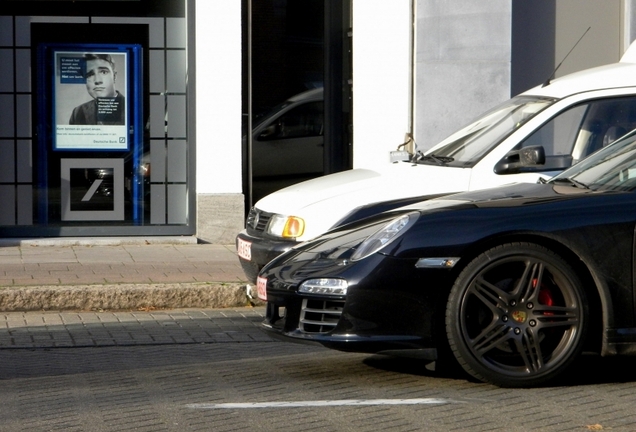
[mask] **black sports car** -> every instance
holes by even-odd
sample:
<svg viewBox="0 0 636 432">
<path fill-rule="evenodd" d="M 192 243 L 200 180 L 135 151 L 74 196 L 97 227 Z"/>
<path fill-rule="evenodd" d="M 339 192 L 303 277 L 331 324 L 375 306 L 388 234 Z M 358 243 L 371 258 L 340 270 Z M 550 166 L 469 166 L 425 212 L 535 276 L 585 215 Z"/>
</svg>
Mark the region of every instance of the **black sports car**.
<svg viewBox="0 0 636 432">
<path fill-rule="evenodd" d="M 259 297 L 267 301 L 266 330 L 290 340 L 316 342 L 330 348 L 347 351 L 416 356 L 443 364 L 458 363 L 474 378 L 502 386 L 534 386 L 552 379 L 564 371 L 584 349 L 607 355 L 636 353 L 635 239 L 636 217 L 636 136 L 633 132 L 545 183 L 513 185 L 433 199 L 347 225 L 295 248 L 270 262 L 258 277 Z"/>
</svg>

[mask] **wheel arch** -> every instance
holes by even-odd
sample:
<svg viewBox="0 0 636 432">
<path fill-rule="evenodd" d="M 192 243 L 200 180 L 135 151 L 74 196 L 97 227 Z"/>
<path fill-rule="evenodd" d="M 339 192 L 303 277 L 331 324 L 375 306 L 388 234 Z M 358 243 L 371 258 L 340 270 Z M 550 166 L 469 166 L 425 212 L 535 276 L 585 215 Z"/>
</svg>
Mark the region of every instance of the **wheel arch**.
<svg viewBox="0 0 636 432">
<path fill-rule="evenodd" d="M 573 247 L 567 244 L 560 239 L 541 233 L 508 233 L 501 235 L 486 238 L 469 246 L 462 254 L 457 264 L 453 269 L 455 280 L 467 265 L 482 253 L 495 247 L 511 243 L 531 243 L 544 247 L 558 255 L 570 266 L 581 280 L 583 287 L 588 298 L 588 304 L 590 316 L 590 324 L 584 349 L 607 355 L 614 354 L 605 339 L 606 330 L 612 327 L 612 300 L 607 286 L 598 275 L 593 263 Z"/>
</svg>

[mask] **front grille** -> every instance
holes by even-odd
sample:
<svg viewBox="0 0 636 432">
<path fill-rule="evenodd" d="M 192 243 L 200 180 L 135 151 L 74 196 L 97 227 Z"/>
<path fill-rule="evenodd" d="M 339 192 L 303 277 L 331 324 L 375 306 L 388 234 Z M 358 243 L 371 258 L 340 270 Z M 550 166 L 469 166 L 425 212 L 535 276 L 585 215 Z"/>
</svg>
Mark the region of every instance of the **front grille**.
<svg viewBox="0 0 636 432">
<path fill-rule="evenodd" d="M 303 299 L 299 324 L 299 330 L 305 333 L 327 333 L 334 329 L 337 324 L 342 313 L 345 301 L 343 300 L 323 300 Z"/>
<path fill-rule="evenodd" d="M 273 214 L 269 213 L 263 212 L 253 207 L 250 211 L 246 220 L 246 228 L 254 230 L 259 232 L 263 232 L 267 226 Z"/>
</svg>

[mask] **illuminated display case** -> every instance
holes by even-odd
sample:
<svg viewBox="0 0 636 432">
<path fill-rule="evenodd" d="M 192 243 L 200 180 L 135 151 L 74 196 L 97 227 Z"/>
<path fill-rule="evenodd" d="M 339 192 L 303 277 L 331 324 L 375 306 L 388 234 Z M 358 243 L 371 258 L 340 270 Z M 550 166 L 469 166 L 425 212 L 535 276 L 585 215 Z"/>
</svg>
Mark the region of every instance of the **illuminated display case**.
<svg viewBox="0 0 636 432">
<path fill-rule="evenodd" d="M 4 15 L 0 14 L 0 69 L 6 79 L 0 81 L 0 198 L 4 205 L 0 212 L 0 237 L 171 235 L 193 235 L 196 229 L 196 200 L 194 164 L 194 77 L 187 72 L 193 70 L 194 58 L 187 49 L 194 36 L 185 14 L 186 1 L 153 0 L 100 2 L 84 1 L 69 2 L 25 1 L 3 2 Z"/>
<path fill-rule="evenodd" d="M 37 102 L 39 125 L 37 161 L 40 193 L 38 197 L 39 221 L 48 224 L 79 222 L 116 223 L 139 225 L 144 222 L 145 194 L 143 148 L 143 107 L 142 46 L 138 44 L 64 44 L 43 42 L 37 46 L 38 96 Z"/>
</svg>

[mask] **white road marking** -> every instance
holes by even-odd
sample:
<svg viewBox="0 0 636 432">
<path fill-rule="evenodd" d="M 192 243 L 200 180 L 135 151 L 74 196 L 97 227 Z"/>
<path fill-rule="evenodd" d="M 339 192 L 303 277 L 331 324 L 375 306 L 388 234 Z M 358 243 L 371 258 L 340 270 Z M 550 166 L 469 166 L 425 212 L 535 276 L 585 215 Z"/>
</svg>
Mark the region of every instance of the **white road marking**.
<svg viewBox="0 0 636 432">
<path fill-rule="evenodd" d="M 251 409 L 274 408 L 318 407 L 358 406 L 381 405 L 435 405 L 457 403 L 462 403 L 451 399 L 427 398 L 421 398 L 419 399 L 365 399 L 343 400 L 335 400 L 331 401 L 327 400 L 288 402 L 290 401 L 274 402 L 246 403 L 222 403 L 218 404 L 210 403 L 197 403 L 185 405 L 187 408 L 196 409 Z"/>
</svg>

